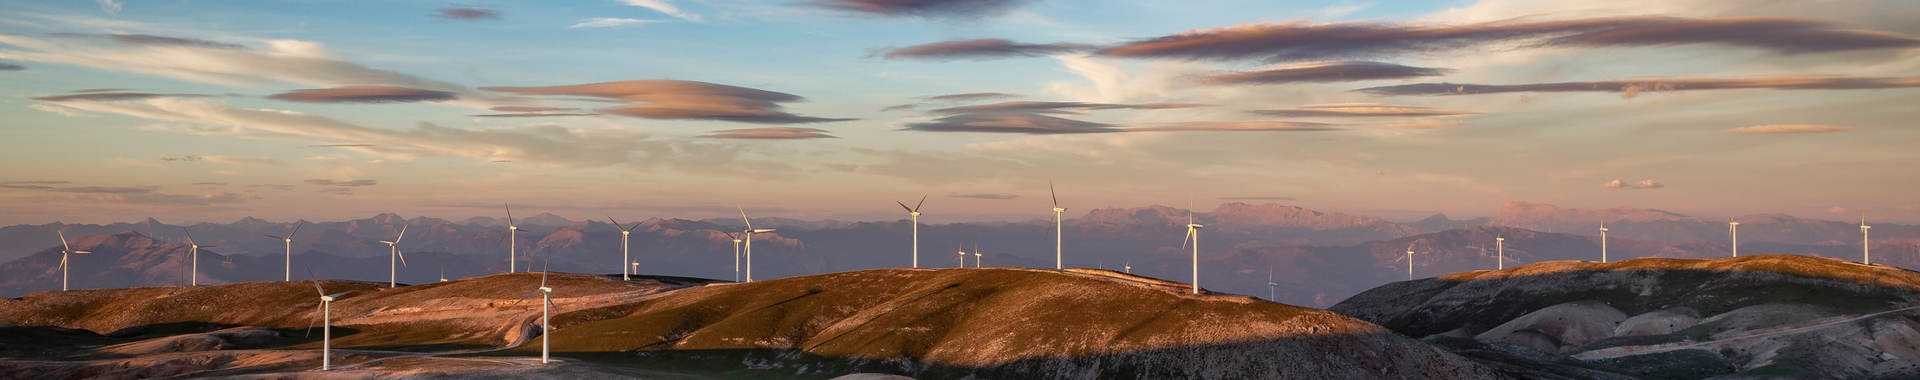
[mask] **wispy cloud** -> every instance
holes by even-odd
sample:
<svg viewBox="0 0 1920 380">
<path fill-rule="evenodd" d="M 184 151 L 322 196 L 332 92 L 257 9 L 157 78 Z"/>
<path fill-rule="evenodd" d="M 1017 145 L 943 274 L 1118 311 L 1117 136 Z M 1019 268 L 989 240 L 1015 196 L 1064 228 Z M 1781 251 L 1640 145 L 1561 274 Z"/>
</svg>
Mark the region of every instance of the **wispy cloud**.
<svg viewBox="0 0 1920 380">
<path fill-rule="evenodd" d="M 1654 189 L 1665 188 L 1664 184 L 1648 179 L 1635 182 L 1625 182 L 1618 179 L 1602 184 L 1603 188 L 1625 190 L 1633 190 Z"/>
<path fill-rule="evenodd" d="M 135 34 L 96 35 L 76 34 L 57 34 L 42 36 L 10 34 L 0 36 L 0 43 L 12 48 L 0 50 L 0 58 L 90 67 L 109 71 L 148 74 L 200 83 L 228 86 L 254 86 L 274 84 L 294 84 L 316 86 L 383 85 L 466 93 L 464 86 L 373 68 L 331 57 L 319 43 L 295 40 L 266 40 L 259 50 L 243 45 L 181 37 Z"/>
<path fill-rule="evenodd" d="M 1016 101 L 987 104 L 936 109 L 928 112 L 934 114 L 954 114 L 984 112 L 1021 112 L 1044 113 L 1072 113 L 1076 111 L 1105 110 L 1122 110 L 1126 109 L 1139 110 L 1173 109 L 1202 107 L 1206 105 L 1198 104 L 1174 103 L 1149 103 L 1133 104 L 1062 102 Z"/>
<path fill-rule="evenodd" d="M 978 17 L 1003 14 L 1014 9 L 1027 0 L 813 0 L 800 3 L 811 6 L 868 15 L 895 17 L 952 18 Z"/>
<path fill-rule="evenodd" d="M 1254 114 L 1281 117 L 1422 117 L 1464 115 L 1474 114 L 1470 112 L 1439 110 L 1425 107 L 1372 103 L 1338 103 L 1301 106 L 1287 109 L 1255 110 L 1247 112 Z"/>
<path fill-rule="evenodd" d="M 617 28 L 663 22 L 662 20 L 655 20 L 628 18 L 597 17 L 593 18 L 584 19 L 574 24 L 567 26 L 566 29 L 592 28 Z"/>
<path fill-rule="evenodd" d="M 1307 122 L 1273 121 L 1210 121 L 1206 122 L 1192 122 L 1170 123 L 1157 125 L 1125 128 L 1125 132 L 1199 132 L 1203 131 L 1220 132 L 1231 132 L 1235 131 L 1254 132 L 1262 131 L 1267 132 L 1296 131 L 1306 132 L 1311 131 L 1334 131 L 1342 129 L 1332 124 Z"/>
<path fill-rule="evenodd" d="M 319 89 L 299 89 L 266 97 L 275 100 L 312 103 L 391 103 L 436 102 L 457 99 L 453 92 L 391 86 L 347 86 L 342 87 Z"/>
<path fill-rule="evenodd" d="M 1802 124 L 1773 124 L 1771 125 L 1759 125 L 1721 130 L 1720 133 L 1731 134 L 1801 134 L 1830 133 L 1852 131 L 1852 127 L 1826 125 Z"/>
<path fill-rule="evenodd" d="M 50 102 L 75 101 L 110 101 L 137 100 L 170 97 L 186 98 L 207 97 L 207 95 L 193 94 L 159 93 L 125 92 L 87 92 L 81 93 L 35 97 L 31 99 L 36 100 Z"/>
<path fill-rule="evenodd" d="M 674 80 L 630 80 L 574 85 L 530 87 L 484 87 L 483 90 L 529 95 L 561 95 L 593 97 L 629 102 L 633 104 L 599 110 L 604 113 L 652 119 L 683 120 L 707 120 L 775 124 L 811 123 L 853 120 L 840 118 L 825 118 L 796 115 L 781 111 L 781 103 L 798 102 L 805 98 L 791 94 L 703 82 Z"/>
<path fill-rule="evenodd" d="M 1648 92 L 1747 89 L 1802 90 L 1851 90 L 1909 88 L 1920 87 L 1920 77 L 1855 77 L 1833 76 L 1786 76 L 1782 77 L 1720 78 L 1660 78 L 1495 85 L 1440 83 L 1426 83 L 1364 88 L 1355 91 L 1377 95 L 1468 95 L 1525 92 L 1603 92 L 1620 93 L 1622 97 L 1629 98 Z"/>
<path fill-rule="evenodd" d="M 777 127 L 770 128 L 756 128 L 723 130 L 700 136 L 706 138 L 741 139 L 755 139 L 778 140 L 828 138 L 836 138 L 826 130 L 813 128 Z"/>
<path fill-rule="evenodd" d="M 1202 79 L 1202 83 L 1213 84 L 1274 84 L 1312 82 L 1340 82 L 1407 78 L 1443 75 L 1451 70 L 1444 69 L 1408 66 L 1387 63 L 1363 61 L 1323 61 L 1283 65 L 1257 70 L 1214 75 Z"/>
<path fill-rule="evenodd" d="M 369 179 L 345 180 L 317 179 L 307 179 L 302 182 L 314 185 L 352 187 L 360 187 L 377 185 L 377 180 Z"/>
<path fill-rule="evenodd" d="M 0 71 L 21 71 L 26 69 L 26 67 L 20 65 L 9 63 L 4 62 L 0 62 Z"/>
<path fill-rule="evenodd" d="M 500 14 L 495 11 L 487 9 L 468 7 L 448 7 L 435 10 L 434 16 L 446 20 L 469 21 L 492 20 L 496 20 L 500 19 Z"/>
<path fill-rule="evenodd" d="M 879 56 L 886 59 L 915 59 L 942 60 L 1045 56 L 1056 54 L 1088 51 L 1094 49 L 1093 45 L 1066 43 L 1032 44 L 1015 42 L 1003 39 L 975 39 L 971 40 L 956 40 L 880 50 Z"/>
<path fill-rule="evenodd" d="M 700 22 L 702 18 L 698 15 L 684 11 L 673 5 L 665 0 L 624 0 L 624 3 L 628 5 L 650 9 L 661 13 L 688 21 Z"/>
</svg>

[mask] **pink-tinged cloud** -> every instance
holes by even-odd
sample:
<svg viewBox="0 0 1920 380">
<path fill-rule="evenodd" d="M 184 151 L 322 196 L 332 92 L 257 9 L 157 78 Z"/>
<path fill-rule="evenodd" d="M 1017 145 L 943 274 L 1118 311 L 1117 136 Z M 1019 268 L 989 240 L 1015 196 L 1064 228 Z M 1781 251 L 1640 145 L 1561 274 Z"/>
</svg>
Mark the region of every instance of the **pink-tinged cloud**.
<svg viewBox="0 0 1920 380">
<path fill-rule="evenodd" d="M 1043 56 L 1056 54 L 1082 52 L 1094 49 L 1093 45 L 1067 43 L 1035 44 L 1019 43 L 1003 39 L 976 39 L 947 41 L 882 50 L 881 57 L 888 59 L 899 59 L 903 58 L 937 60 L 972 59 Z"/>
<path fill-rule="evenodd" d="M 1202 83 L 1213 84 L 1272 84 L 1314 82 L 1340 82 L 1407 78 L 1443 75 L 1451 70 L 1443 69 L 1418 67 L 1367 61 L 1322 61 L 1278 66 L 1260 70 L 1239 72 L 1211 76 L 1202 79 Z"/>
<path fill-rule="evenodd" d="M 198 39 L 144 34 L 93 34 L 71 33 L 54 33 L 49 36 L 66 38 L 89 39 L 108 41 L 125 45 L 151 46 L 162 47 L 184 47 L 207 48 L 234 50 L 246 50 L 245 46 L 236 44 Z"/>
<path fill-rule="evenodd" d="M 1117 104 L 1103 103 L 1061 102 L 1018 101 L 936 109 L 928 112 L 934 114 L 955 114 L 985 112 L 1019 112 L 1061 114 L 1070 114 L 1079 111 L 1132 109 L 1134 110 L 1173 109 L 1201 107 L 1207 106 L 1199 104 L 1171 103 Z"/>
<path fill-rule="evenodd" d="M 1465 127 L 1464 121 L 1455 119 L 1423 119 L 1403 121 L 1388 124 L 1391 128 L 1404 129 L 1427 130 L 1455 129 Z"/>
<path fill-rule="evenodd" d="M 1727 129 L 1719 131 L 1726 134 L 1801 134 L 1830 133 L 1852 131 L 1853 127 L 1807 124 L 1775 124 L 1771 125 L 1760 125 Z"/>
<path fill-rule="evenodd" d="M 1475 114 L 1471 112 L 1441 110 L 1424 107 L 1370 103 L 1341 103 L 1302 106 L 1284 109 L 1259 110 L 1247 111 L 1253 114 L 1281 117 L 1423 117 L 1465 115 Z"/>
<path fill-rule="evenodd" d="M 528 106 L 494 106 L 489 109 L 493 111 L 522 113 L 527 112 L 545 112 L 568 111 L 575 111 L 579 108 L 562 107 Z"/>
<path fill-rule="evenodd" d="M 1665 185 L 1650 179 L 1647 179 L 1635 182 L 1626 182 L 1616 179 L 1603 184 L 1603 188 L 1623 190 L 1647 190 L 1664 188 Z"/>
<path fill-rule="evenodd" d="M 462 21 L 496 20 L 500 18 L 499 12 L 486 9 L 467 7 L 449 7 L 436 10 L 434 16 L 442 19 Z"/>
<path fill-rule="evenodd" d="M 1807 90 L 1859 90 L 1909 88 L 1920 87 L 1920 77 L 1852 77 L 1830 76 L 1787 76 L 1781 77 L 1719 78 L 1660 78 L 1496 85 L 1441 83 L 1425 83 L 1365 88 L 1354 91 L 1378 95 L 1465 95 L 1528 92 L 1603 92 L 1620 93 L 1623 97 L 1630 98 L 1644 92 L 1742 89 Z"/>
<path fill-rule="evenodd" d="M 906 124 L 904 130 L 931 132 L 970 132 L 993 133 L 1048 134 L 1105 133 L 1124 131 L 1109 124 L 1081 121 L 1025 112 L 973 112 L 942 117 L 931 121 Z"/>
<path fill-rule="evenodd" d="M 814 0 L 800 3 L 809 6 L 876 16 L 938 18 L 954 18 L 977 17 L 1002 14 L 1012 10 L 1026 0 Z"/>
<path fill-rule="evenodd" d="M 542 112 L 526 112 L 522 113 L 481 114 L 468 115 L 474 117 L 501 118 L 515 118 L 538 117 L 566 117 L 589 116 L 596 116 L 601 115 L 596 113 L 564 113 Z"/>
<path fill-rule="evenodd" d="M 996 92 L 978 92 L 974 93 L 965 93 L 942 95 L 924 97 L 924 99 L 930 101 L 968 101 L 1019 97 L 1020 95 Z"/>
<path fill-rule="evenodd" d="M 377 180 L 368 179 L 348 180 L 342 180 L 338 181 L 329 179 L 310 179 L 303 181 L 308 184 L 328 186 L 355 187 L 372 186 L 377 184 Z"/>
<path fill-rule="evenodd" d="M 1194 122 L 1172 123 L 1161 125 L 1125 128 L 1124 132 L 1200 132 L 1204 131 L 1219 132 L 1243 132 L 1334 131 L 1342 129 L 1333 124 L 1308 122 L 1270 121 L 1224 121 L 1222 122 Z"/>
<path fill-rule="evenodd" d="M 1732 18 L 1702 19 L 1648 16 L 1540 21 L 1507 21 L 1454 25 L 1423 25 L 1365 22 L 1354 22 L 1318 24 L 1303 22 L 1253 24 L 1192 31 L 1126 43 L 1100 50 L 1096 54 L 1114 57 L 1237 60 L 1292 61 L 1384 57 L 1498 44 L 1528 47 L 1624 47 L 1705 44 L 1760 49 L 1785 54 L 1816 53 L 1876 49 L 1900 49 L 1920 47 L 1920 39 L 1895 33 L 1846 29 L 1826 21 L 1795 18 Z"/>
<path fill-rule="evenodd" d="M 315 103 L 393 103 L 436 102 L 452 100 L 458 98 L 453 92 L 391 86 L 347 86 L 342 87 L 319 89 L 302 89 L 269 96 L 266 98 L 284 101 Z"/>
<path fill-rule="evenodd" d="M 781 111 L 782 103 L 804 101 L 802 97 L 790 94 L 703 82 L 675 80 L 629 80 L 575 85 L 528 87 L 485 87 L 481 90 L 513 93 L 523 95 L 553 95 L 593 97 L 628 102 L 628 105 L 598 110 L 604 113 L 641 118 L 673 120 L 706 120 L 774 124 L 812 123 L 852 120 L 843 118 L 826 118 L 796 115 Z"/>
<path fill-rule="evenodd" d="M 828 138 L 836 138 L 823 129 L 786 127 L 774 127 L 770 128 L 753 128 L 724 130 L 700 136 L 704 138 L 739 139 L 756 139 L 779 140 Z"/>
<path fill-rule="evenodd" d="M 36 100 L 57 103 L 61 102 L 84 101 L 117 101 L 140 100 L 158 98 L 188 98 L 207 97 L 207 95 L 195 94 L 161 93 L 127 92 L 86 92 L 63 95 L 36 97 L 31 99 Z"/>
</svg>

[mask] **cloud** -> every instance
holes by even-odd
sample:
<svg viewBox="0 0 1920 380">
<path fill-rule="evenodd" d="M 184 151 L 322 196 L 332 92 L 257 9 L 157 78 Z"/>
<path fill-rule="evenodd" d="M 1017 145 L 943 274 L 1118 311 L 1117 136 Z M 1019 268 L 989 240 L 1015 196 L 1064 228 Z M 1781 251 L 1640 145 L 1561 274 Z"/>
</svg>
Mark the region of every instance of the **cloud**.
<svg viewBox="0 0 1920 380">
<path fill-rule="evenodd" d="M 118 14 L 123 8 L 123 4 L 117 0 L 96 0 L 97 5 L 105 12 L 111 14 Z"/>
<path fill-rule="evenodd" d="M 1653 189 L 1665 188 L 1664 184 L 1648 179 L 1630 183 L 1617 179 L 1603 184 L 1603 188 L 1626 190 Z"/>
<path fill-rule="evenodd" d="M 1844 214 L 1849 210 L 1845 208 L 1838 206 L 1833 206 L 1826 209 L 1827 213 L 1840 214 Z"/>
<path fill-rule="evenodd" d="M 1439 119 L 1424 118 L 1420 119 L 1390 123 L 1388 126 L 1399 129 L 1434 130 L 1463 128 L 1465 126 L 1464 121 L 1453 119 Z"/>
<path fill-rule="evenodd" d="M 1332 124 L 1307 122 L 1271 121 L 1218 121 L 1214 122 L 1186 122 L 1128 128 L 1123 130 L 1127 132 L 1170 132 L 1193 131 L 1333 131 L 1342 129 Z"/>
<path fill-rule="evenodd" d="M 319 190 L 319 192 L 324 193 L 344 196 L 353 194 L 352 188 L 344 187 L 333 187 L 331 188 L 324 188 Z"/>
<path fill-rule="evenodd" d="M 982 193 L 962 194 L 956 193 L 954 194 L 949 194 L 948 197 L 959 198 L 985 199 L 988 200 L 1003 200 L 1014 199 L 1019 196 L 1015 194 L 1003 193 Z"/>
<path fill-rule="evenodd" d="M 337 181 L 329 179 L 308 179 L 303 181 L 308 184 L 328 186 L 353 187 L 360 187 L 377 185 L 377 180 L 368 179 L 348 180 Z"/>
<path fill-rule="evenodd" d="M 800 116 L 781 111 L 781 103 L 798 102 L 805 98 L 790 94 L 703 82 L 675 80 L 630 80 L 574 85 L 530 87 L 482 87 L 483 90 L 529 95 L 564 95 L 603 98 L 637 103 L 599 110 L 605 113 L 651 119 L 678 120 L 706 120 L 774 124 L 812 123 L 853 120 L 849 119 Z"/>
<path fill-rule="evenodd" d="M 1202 107 L 1206 105 L 1194 104 L 1171 103 L 1118 104 L 1100 103 L 1064 102 L 1014 101 L 979 105 L 945 108 L 928 111 L 933 114 L 955 114 L 981 112 L 1023 112 L 1056 114 L 1065 113 L 1074 113 L 1073 111 L 1131 109 L 1138 110 L 1171 109 Z"/>
<path fill-rule="evenodd" d="M 207 97 L 207 95 L 191 94 L 151 93 L 129 92 L 90 92 L 84 93 L 37 97 L 31 98 L 34 100 L 50 102 L 77 101 L 111 101 L 134 100 L 169 97 L 191 98 L 196 97 Z"/>
<path fill-rule="evenodd" d="M 1221 197 L 1220 200 L 1241 201 L 1293 201 L 1297 198 L 1284 196 L 1239 196 L 1237 197 Z"/>
<path fill-rule="evenodd" d="M 391 103 L 436 102 L 456 99 L 456 95 L 452 92 L 390 86 L 352 86 L 318 89 L 299 89 L 266 97 L 275 100 L 312 103 Z"/>
<path fill-rule="evenodd" d="M 955 18 L 978 17 L 1003 14 L 1016 8 L 1023 0 L 812 0 L 800 4 L 823 8 L 879 16 L 898 17 Z"/>
<path fill-rule="evenodd" d="M 204 186 L 225 186 L 229 184 L 225 182 L 194 182 L 189 185 Z"/>
<path fill-rule="evenodd" d="M 468 7 L 449 7 L 436 10 L 434 16 L 446 20 L 468 21 L 491 20 L 497 20 L 501 17 L 498 12 L 492 10 Z"/>
<path fill-rule="evenodd" d="M 1467 95 L 1524 92 L 1616 92 L 1628 99 L 1644 92 L 1740 89 L 1821 90 L 1887 89 L 1920 87 L 1920 77 L 1852 77 L 1830 76 L 1783 76 L 1778 77 L 1720 78 L 1661 78 L 1497 85 L 1442 83 L 1426 83 L 1364 88 L 1355 91 L 1376 95 L 1396 96 L 1407 95 Z"/>
<path fill-rule="evenodd" d="M 1266 23 L 1197 30 L 1120 44 L 1095 52 L 1110 57 L 1290 61 L 1383 57 L 1501 44 L 1528 47 L 1620 47 L 1706 44 L 1760 49 L 1785 54 L 1818 53 L 1857 50 L 1920 47 L 1920 39 L 1887 32 L 1841 29 L 1829 22 L 1794 18 L 1735 18 L 1701 19 L 1648 16 L 1539 21 L 1506 21 L 1453 25 L 1417 25 L 1367 22 L 1323 23 Z"/>
<path fill-rule="evenodd" d="M 374 147 L 374 144 L 312 144 L 307 147 L 334 147 L 353 148 L 357 148 Z"/>
<path fill-rule="evenodd" d="M 251 49 L 235 44 L 157 35 L 80 35 L 76 34 L 33 36 L 0 34 L 0 58 L 90 67 L 108 71 L 138 73 L 222 86 L 255 86 L 271 84 L 291 84 L 315 86 L 384 85 L 465 93 L 469 91 L 462 86 L 369 67 L 331 57 L 319 43 L 295 40 L 265 40 L 263 49 Z"/>
<path fill-rule="evenodd" d="M 34 103 L 28 105 L 28 108 L 45 112 L 57 114 L 66 117 L 90 117 L 90 115 L 68 108 L 44 103 Z"/>
<path fill-rule="evenodd" d="M 596 116 L 601 115 L 596 113 L 562 113 L 540 112 L 526 112 L 524 113 L 481 114 L 468 115 L 472 117 L 505 118 L 540 117 L 562 117 L 585 116 Z"/>
<path fill-rule="evenodd" d="M 718 131 L 711 134 L 700 136 L 706 138 L 745 139 L 773 139 L 777 140 L 794 139 L 835 138 L 824 129 L 784 127 L 775 127 L 771 128 L 760 128 L 734 129 Z"/>
<path fill-rule="evenodd" d="M 26 69 L 26 67 L 20 65 L 2 62 L 0 62 L 0 71 L 21 71 Z"/>
<path fill-rule="evenodd" d="M 1247 111 L 1253 114 L 1280 117 L 1414 117 L 1468 115 L 1474 113 L 1456 111 L 1438 110 L 1424 107 L 1371 103 L 1338 103 L 1301 106 L 1287 109 L 1257 110 Z"/>
<path fill-rule="evenodd" d="M 592 18 L 584 19 L 574 24 L 567 26 L 566 29 L 590 28 L 616 28 L 662 22 L 661 20 L 654 20 L 627 18 L 596 17 Z"/>
<path fill-rule="evenodd" d="M 0 182 L 0 188 L 22 190 L 50 190 L 56 188 L 50 185 L 61 185 L 71 183 L 68 181 L 46 180 L 31 180 L 27 181 L 8 181 Z"/>
<path fill-rule="evenodd" d="M 1093 133 L 1121 132 L 1121 129 L 1109 124 L 1082 121 L 1024 112 L 977 112 L 952 115 L 925 122 L 908 123 L 903 130 L 931 132 L 978 132 L 1001 133 L 1045 134 Z"/>
<path fill-rule="evenodd" d="M 160 160 L 166 162 L 194 162 L 202 160 L 204 157 L 193 155 L 186 155 L 184 156 L 171 156 L 161 157 Z"/>
<path fill-rule="evenodd" d="M 890 106 L 882 108 L 880 111 L 885 112 L 911 110 L 919 106 L 921 104 L 915 103 L 911 104 L 903 104 Z"/>
<path fill-rule="evenodd" d="M 881 112 L 909 110 L 928 103 L 955 102 L 1009 98 L 1019 97 L 1020 95 L 996 92 L 977 92 L 975 93 L 965 93 L 919 97 L 926 102 L 920 103 L 901 104 L 883 108 Z"/>
<path fill-rule="evenodd" d="M 515 112 L 519 113 L 530 112 L 544 112 L 567 111 L 575 111 L 579 108 L 562 107 L 528 106 L 494 106 L 489 110 L 503 112 Z"/>
<path fill-rule="evenodd" d="M 1407 66 L 1387 63 L 1363 61 L 1321 61 L 1277 66 L 1261 70 L 1229 73 L 1206 77 L 1200 81 L 1207 84 L 1274 84 L 1304 82 L 1340 82 L 1407 78 L 1443 75 L 1451 70 L 1443 69 Z"/>
<path fill-rule="evenodd" d="M 1759 125 L 1721 130 L 1720 133 L 1731 134 L 1801 134 L 1830 133 L 1852 131 L 1853 127 L 1824 125 L 1802 124 L 1773 124 L 1771 125 Z"/>
<path fill-rule="evenodd" d="M 975 39 L 973 40 L 957 40 L 887 49 L 883 49 L 880 56 L 886 59 L 898 59 L 903 58 L 936 60 L 971 59 L 1042 56 L 1065 53 L 1088 51 L 1096 48 L 1091 45 L 1067 43 L 1033 44 L 1018 43 L 1003 39 Z"/>
<path fill-rule="evenodd" d="M 664 0 L 624 0 L 624 3 L 628 5 L 650 9 L 661 13 L 688 21 L 698 22 L 701 21 L 700 16 L 682 10 Z"/>
</svg>

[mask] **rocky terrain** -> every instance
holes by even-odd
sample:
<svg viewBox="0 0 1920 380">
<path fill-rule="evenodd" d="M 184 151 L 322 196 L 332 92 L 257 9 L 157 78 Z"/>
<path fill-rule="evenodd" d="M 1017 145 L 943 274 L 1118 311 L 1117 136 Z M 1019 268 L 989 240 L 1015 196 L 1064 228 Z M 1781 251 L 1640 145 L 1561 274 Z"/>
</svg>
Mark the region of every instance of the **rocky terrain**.
<svg viewBox="0 0 1920 380">
<path fill-rule="evenodd" d="M 1603 370 L 1625 375 L 1656 378 L 1702 378 L 1725 375 L 1819 378 L 1911 378 L 1920 374 L 1920 273 L 1892 267 L 1805 256 L 1765 255 L 1699 260 L 1647 258 L 1608 263 L 1565 261 L 1534 264 L 1493 271 L 1471 271 L 1385 285 L 1354 296 L 1330 308 L 1334 311 L 1379 324 L 1400 333 L 1425 340 L 1503 368 L 1564 373 Z"/>
<path fill-rule="evenodd" d="M 673 378 L 828 378 L 855 373 L 904 375 L 921 378 L 1499 378 L 1489 367 L 1369 323 L 1334 313 L 1208 291 L 1195 295 L 1180 283 L 1100 270 L 954 269 L 891 269 L 835 273 L 738 284 L 653 276 L 626 282 L 604 276 L 553 274 L 556 308 L 551 336 L 556 365 L 538 366 L 538 303 L 513 301 L 539 284 L 539 274 L 505 274 L 393 288 L 367 282 L 321 281 L 329 292 L 353 290 L 332 305 L 336 372 L 316 373 L 319 337 L 305 334 L 318 297 L 307 282 L 253 282 L 201 287 L 160 287 L 39 292 L 0 302 L 0 376 L 43 378 L 140 378 L 157 376 L 275 378 L 447 376 L 511 378 L 648 377 Z"/>
</svg>

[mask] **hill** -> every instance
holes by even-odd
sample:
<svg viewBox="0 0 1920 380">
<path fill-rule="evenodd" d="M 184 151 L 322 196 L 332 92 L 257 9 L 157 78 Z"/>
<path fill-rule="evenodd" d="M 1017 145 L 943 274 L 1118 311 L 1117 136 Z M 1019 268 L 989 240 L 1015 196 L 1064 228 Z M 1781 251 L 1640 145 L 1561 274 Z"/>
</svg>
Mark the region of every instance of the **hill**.
<svg viewBox="0 0 1920 380">
<path fill-rule="evenodd" d="M 1470 356 L 1508 358 L 1526 365 L 1556 362 L 1615 368 L 1634 375 L 1668 378 L 1700 378 L 1728 374 L 1831 378 L 1920 376 L 1920 352 L 1911 347 L 1920 340 L 1920 321 L 1914 318 L 1920 296 L 1920 273 L 1887 266 L 1869 266 L 1841 260 L 1791 255 L 1763 255 L 1699 260 L 1646 258 L 1609 263 L 1563 261 L 1534 264 L 1494 271 L 1471 271 L 1385 285 L 1362 293 L 1333 306 L 1330 310 L 1379 324 L 1408 336 L 1422 337 Z"/>
</svg>

